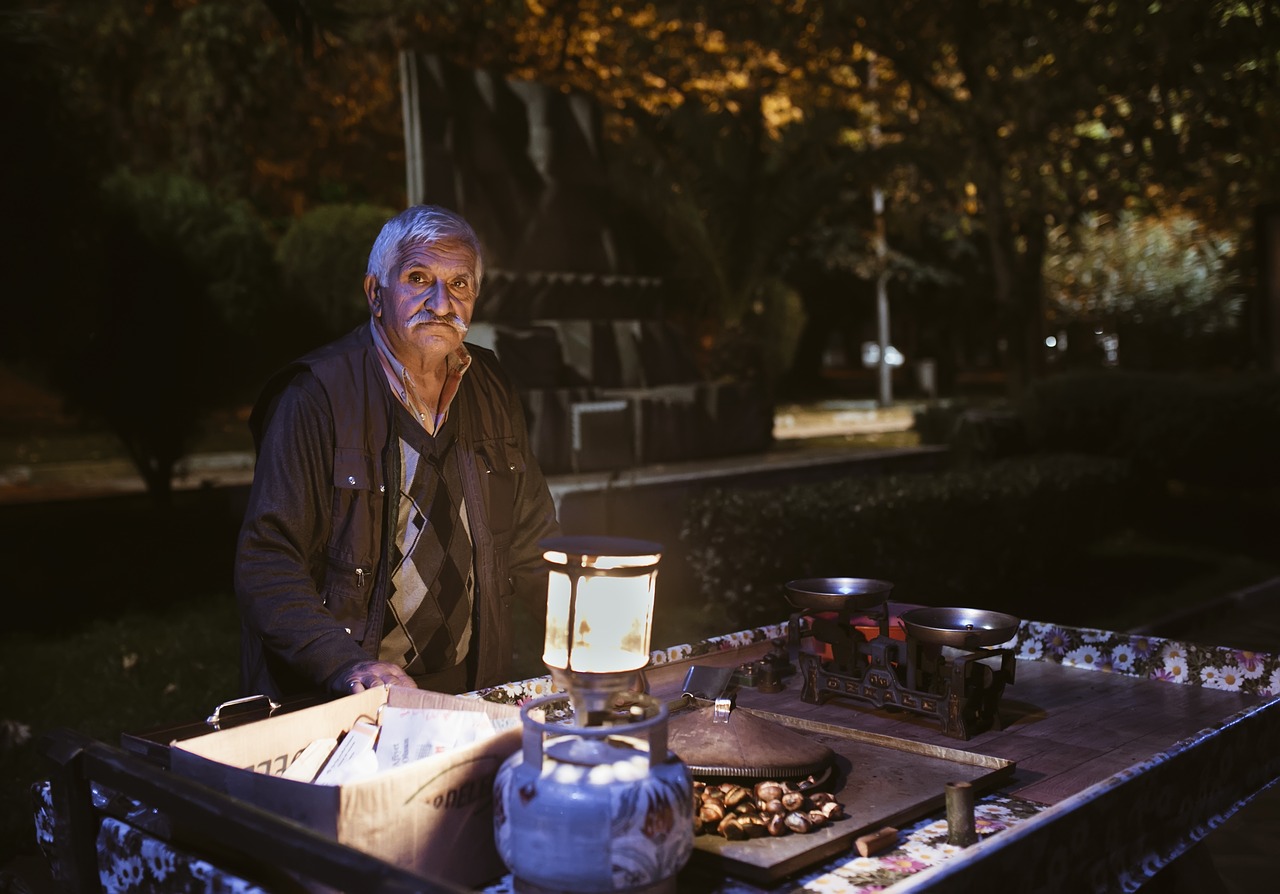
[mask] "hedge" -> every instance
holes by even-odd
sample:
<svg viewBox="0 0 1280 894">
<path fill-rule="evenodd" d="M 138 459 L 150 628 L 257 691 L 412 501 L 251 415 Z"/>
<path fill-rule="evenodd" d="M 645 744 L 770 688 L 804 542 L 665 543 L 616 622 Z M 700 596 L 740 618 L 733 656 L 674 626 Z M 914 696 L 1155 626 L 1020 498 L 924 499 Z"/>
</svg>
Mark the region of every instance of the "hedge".
<svg viewBox="0 0 1280 894">
<path fill-rule="evenodd" d="M 879 578 L 895 582 L 893 599 L 935 605 L 979 603 L 985 608 L 1013 610 L 1007 597 L 1078 553 L 1082 546 L 1122 526 L 1128 512 L 1128 465 L 1124 461 L 1099 457 L 1060 455 L 1006 459 L 973 468 L 838 479 L 824 484 L 762 489 L 710 489 L 689 498 L 680 534 L 709 619 L 748 625 L 775 622 L 789 614 L 784 584 L 798 578 L 844 576 Z"/>
<path fill-rule="evenodd" d="M 316 335 L 318 341 L 337 337 L 368 317 L 369 310 L 362 286 L 370 249 L 386 221 L 395 214 L 394 209 L 361 204 L 336 204 L 316 207 L 294 220 L 277 245 L 276 258 L 286 295 L 315 318 L 321 329 Z"/>
<path fill-rule="evenodd" d="M 1238 375 L 1222 378 L 1199 375 L 1153 374 L 1110 370 L 1067 374 L 1036 382 L 1017 405 L 1028 449 L 1037 452 L 1078 452 L 1119 458 L 1130 462 L 1136 475 L 1149 481 L 1175 480 L 1211 487 L 1262 489 L 1280 486 L 1280 376 L 1272 374 Z"/>
</svg>

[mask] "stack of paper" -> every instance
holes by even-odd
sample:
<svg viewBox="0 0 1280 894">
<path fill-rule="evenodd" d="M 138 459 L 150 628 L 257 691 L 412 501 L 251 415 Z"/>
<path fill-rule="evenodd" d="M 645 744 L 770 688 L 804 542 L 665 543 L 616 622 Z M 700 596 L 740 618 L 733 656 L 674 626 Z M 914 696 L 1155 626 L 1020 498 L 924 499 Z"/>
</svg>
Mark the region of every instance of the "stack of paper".
<svg viewBox="0 0 1280 894">
<path fill-rule="evenodd" d="M 318 739 L 310 743 L 283 773 L 284 777 L 326 785 L 340 785 L 374 775 L 422 759 L 459 749 L 484 740 L 501 731 L 489 715 L 479 711 L 457 711 L 423 708 L 385 707 L 380 710 L 377 723 L 358 721 L 339 738 Z M 504 729 L 511 723 L 502 723 Z"/>
</svg>

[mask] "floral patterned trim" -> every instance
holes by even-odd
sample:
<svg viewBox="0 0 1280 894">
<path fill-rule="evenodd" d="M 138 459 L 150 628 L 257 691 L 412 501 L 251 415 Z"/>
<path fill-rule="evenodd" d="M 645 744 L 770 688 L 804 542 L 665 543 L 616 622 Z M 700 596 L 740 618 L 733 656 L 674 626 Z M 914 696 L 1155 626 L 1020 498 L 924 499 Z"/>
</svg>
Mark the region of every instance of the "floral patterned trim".
<svg viewBox="0 0 1280 894">
<path fill-rule="evenodd" d="M 1015 649 L 1019 660 L 1052 661 L 1069 667 L 1264 696 L 1280 694 L 1280 656 L 1179 642 L 1168 639 L 1024 620 L 1013 638 L 999 647 Z M 903 830 L 898 847 L 871 857 L 835 860 L 795 880 L 793 890 L 841 894 L 865 894 L 891 885 L 944 861 L 960 849 L 946 843 L 946 821 L 935 817 Z M 651 652 L 651 661 L 655 666 L 786 637 L 788 624 L 784 622 Z M 1016 797 L 993 793 L 974 805 L 978 833 L 983 839 L 1042 814 L 1048 808 Z M 513 705 L 558 691 L 548 675 L 469 693 L 464 696 Z M 49 860 L 55 860 L 53 842 L 59 818 L 55 815 L 47 781 L 33 786 L 37 840 Z M 1120 773 L 1094 788 L 1102 792 L 1129 779 L 1152 785 L 1165 758 L 1156 756 Z M 143 838 L 125 839 L 128 826 L 109 817 L 104 820 L 99 854 L 131 840 L 144 847 Z M 256 891 L 241 880 L 211 867 L 209 876 L 200 868 L 190 870 L 208 882 L 226 882 L 231 890 Z M 175 857 L 158 852 L 127 864 L 134 869 L 149 862 L 168 871 Z M 728 878 L 717 889 L 718 894 L 747 893 L 762 890 Z M 1093 790 L 1079 796 L 1082 817 L 1101 800 Z M 484 890 L 487 894 L 504 894 L 512 889 L 510 876 Z M 106 796 L 95 792 L 96 807 L 103 809 Z M 155 846 L 168 846 L 146 836 Z"/>
<path fill-rule="evenodd" d="M 197 891 L 215 891 L 230 894 L 267 894 L 266 890 L 207 861 L 190 855 L 167 843 L 112 817 L 106 817 L 101 824 L 98 837 L 99 877 L 104 890 L 114 892 Z"/>
<path fill-rule="evenodd" d="M 1018 659 L 1050 661 L 1078 669 L 1093 670 L 1264 696 L 1280 694 L 1280 655 L 1179 642 L 1163 638 L 1023 620 L 1015 636 L 999 648 L 1014 648 Z M 650 652 L 652 665 L 661 665 L 786 637 L 789 621 L 755 628 Z M 513 705 L 558 691 L 548 675 L 469 693 L 464 696 Z"/>
<path fill-rule="evenodd" d="M 1203 646 L 1151 636 L 1121 633 L 1089 628 L 1076 628 L 1035 621 L 1022 621 L 1016 636 L 1003 646 L 1016 649 L 1017 659 L 1050 661 L 1074 668 L 1092 670 L 1263 696 L 1280 695 L 1280 656 L 1219 646 Z"/>
<path fill-rule="evenodd" d="M 519 706 L 530 700 L 561 691 L 552 681 L 549 675 L 504 684 L 459 695 L 460 698 L 482 699 L 494 703 Z"/>
<path fill-rule="evenodd" d="M 763 642 L 769 642 L 786 636 L 788 625 L 784 623 L 750 629 L 702 640 L 696 643 L 678 645 L 650 652 L 651 665 L 662 665 L 723 651 L 727 651 Z M 462 698 L 476 698 L 503 704 L 521 705 L 528 700 L 560 691 L 551 680 L 549 675 L 537 677 L 462 694 Z"/>
<path fill-rule="evenodd" d="M 99 827 L 97 842 L 99 880 L 105 891 L 116 892 L 189 891 L 216 891 L 231 894 L 267 894 L 262 888 L 225 871 L 209 861 L 193 856 L 127 821 L 109 814 L 127 801 L 118 795 L 94 785 L 91 792 L 95 809 L 106 812 Z M 53 800 L 51 784 L 47 780 L 32 784 L 30 792 L 34 806 L 34 822 L 37 845 L 48 861 L 53 878 L 64 881 L 69 877 L 58 861 L 55 837 L 59 821 Z M 136 821 L 140 813 L 148 810 L 128 801 L 130 818 Z"/>
</svg>

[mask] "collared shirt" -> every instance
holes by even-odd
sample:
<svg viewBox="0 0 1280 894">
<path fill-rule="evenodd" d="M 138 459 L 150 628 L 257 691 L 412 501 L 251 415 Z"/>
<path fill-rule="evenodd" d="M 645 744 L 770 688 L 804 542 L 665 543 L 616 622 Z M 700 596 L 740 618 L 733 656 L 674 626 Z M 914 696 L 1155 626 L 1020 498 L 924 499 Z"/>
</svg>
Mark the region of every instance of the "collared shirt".
<svg viewBox="0 0 1280 894">
<path fill-rule="evenodd" d="M 439 403 L 433 415 L 427 413 L 424 408 L 416 405 L 415 396 L 410 393 L 413 388 L 407 369 L 393 354 L 372 317 L 369 322 L 373 340 L 382 361 L 383 368 L 393 392 L 401 402 L 419 421 L 429 433 L 435 434 L 447 417 L 449 408 L 458 391 L 463 376 L 471 364 L 472 358 L 465 344 L 461 344 L 456 351 L 447 358 L 447 372 L 445 381 L 439 397 Z"/>
</svg>

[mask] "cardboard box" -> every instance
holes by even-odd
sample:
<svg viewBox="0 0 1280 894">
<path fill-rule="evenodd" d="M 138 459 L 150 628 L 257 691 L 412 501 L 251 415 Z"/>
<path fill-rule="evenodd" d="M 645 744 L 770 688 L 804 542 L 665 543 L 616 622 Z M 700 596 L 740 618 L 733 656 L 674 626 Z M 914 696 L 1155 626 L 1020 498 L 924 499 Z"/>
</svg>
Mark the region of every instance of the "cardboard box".
<svg viewBox="0 0 1280 894">
<path fill-rule="evenodd" d="M 519 708 L 399 686 L 371 690 L 276 717 L 171 743 L 171 769 L 226 794 L 287 817 L 346 844 L 415 872 L 474 887 L 502 876 L 506 871 L 493 840 L 492 790 L 494 778 L 503 761 L 520 747 Z M 382 705 L 479 711 L 510 722 L 510 728 L 485 741 L 449 753 L 419 760 L 356 782 L 334 787 L 284 779 L 280 774 L 313 740 L 339 735 L 359 720 L 375 720 Z"/>
</svg>

